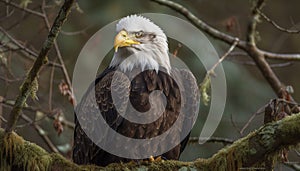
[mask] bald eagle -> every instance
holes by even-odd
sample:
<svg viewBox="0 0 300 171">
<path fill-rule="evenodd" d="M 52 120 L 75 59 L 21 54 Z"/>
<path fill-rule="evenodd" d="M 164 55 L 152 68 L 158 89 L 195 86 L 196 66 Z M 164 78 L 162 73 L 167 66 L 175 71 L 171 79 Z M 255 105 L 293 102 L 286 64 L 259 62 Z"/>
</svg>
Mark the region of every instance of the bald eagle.
<svg viewBox="0 0 300 171">
<path fill-rule="evenodd" d="M 138 158 L 122 156 L 100 147 L 98 142 L 103 141 L 114 148 L 120 148 L 120 152 L 128 150 L 133 151 L 139 149 L 133 153 L 138 156 L 144 152 L 148 154 L 140 159 L 145 159 L 151 156 L 156 157 L 160 156 L 164 159 L 169 159 L 178 160 L 188 141 L 190 130 L 186 133 L 182 130 L 185 128 L 191 127 L 194 123 L 193 119 L 187 117 L 178 122 L 179 115 L 185 115 L 196 112 L 199 104 L 199 95 L 196 81 L 191 72 L 184 69 L 180 69 L 172 68 L 170 62 L 167 37 L 161 28 L 145 17 L 136 15 L 132 15 L 123 18 L 117 23 L 116 28 L 117 33 L 114 40 L 114 55 L 110 64 L 96 79 L 91 85 L 77 107 L 75 113 L 75 125 L 73 155 L 73 161 L 78 164 L 93 164 L 103 166 L 117 162 L 128 162 Z M 127 141 L 111 140 L 116 136 L 104 132 L 100 120 L 102 116 L 106 123 L 117 134 L 136 140 L 146 140 L 140 147 L 136 147 L 132 142 Z M 147 140 L 151 140 L 162 135 L 169 131 L 166 139 L 162 139 L 157 143 L 152 143 L 150 148 Z M 140 120 L 132 120 L 126 116 L 130 114 L 133 119 L 146 117 L 150 121 Z M 87 132 L 87 130 L 97 137 L 92 139 Z M 95 111 L 100 111 L 100 115 L 95 114 Z M 168 149 L 168 142 L 172 148 Z M 175 129 L 170 128 L 177 124 Z M 188 106 L 188 110 L 182 110 Z M 92 103 L 93 97 L 96 102 Z M 174 146 L 173 142 L 178 142 Z M 130 103 L 132 108 L 128 107 Z"/>
</svg>

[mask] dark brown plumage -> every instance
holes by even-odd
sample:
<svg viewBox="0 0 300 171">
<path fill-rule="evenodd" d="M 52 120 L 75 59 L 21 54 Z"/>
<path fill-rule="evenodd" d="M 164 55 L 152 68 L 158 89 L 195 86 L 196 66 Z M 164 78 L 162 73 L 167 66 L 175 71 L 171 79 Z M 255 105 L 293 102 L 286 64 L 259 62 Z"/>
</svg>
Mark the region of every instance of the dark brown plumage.
<svg viewBox="0 0 300 171">
<path fill-rule="evenodd" d="M 195 112 L 197 105 L 198 93 L 190 94 L 188 99 L 192 99 L 189 102 L 185 99 L 181 99 L 181 94 L 186 92 L 180 92 L 178 84 L 182 84 L 181 86 L 188 89 L 192 88 L 185 85 L 192 86 L 197 90 L 197 85 L 193 76 L 191 73 L 185 70 L 172 70 L 171 75 L 178 77 L 185 82 L 176 83 L 172 77 L 168 74 L 160 71 L 157 73 L 153 70 L 147 70 L 137 75 L 130 83 L 124 74 L 122 74 L 114 68 L 108 68 L 100 75 L 99 75 L 94 84 L 90 88 L 95 88 L 95 96 L 98 106 L 91 106 L 89 101 L 91 98 L 90 90 L 86 93 L 80 104 L 78 106 L 76 111 L 79 112 L 75 117 L 75 125 L 73 159 L 75 163 L 82 164 L 94 164 L 104 166 L 111 163 L 118 162 L 127 162 L 131 160 L 113 155 L 103 150 L 93 143 L 83 130 L 82 127 L 93 127 L 92 130 L 97 131 L 97 125 L 92 125 L 93 121 L 98 120 L 97 116 L 92 116 L 88 115 L 95 112 L 92 111 L 100 109 L 102 115 L 111 128 L 117 131 L 118 133 L 130 138 L 143 139 L 158 136 L 168 130 L 173 125 L 177 118 L 181 109 L 181 103 L 188 103 L 195 106 L 190 112 Z M 162 115 L 155 122 L 148 124 L 139 124 L 131 122 L 119 115 L 114 106 L 111 94 L 111 88 L 115 89 L 118 94 L 117 98 L 124 99 L 129 98 L 132 105 L 138 112 L 145 112 L 150 109 L 149 96 L 150 93 L 155 90 L 161 90 L 165 96 L 167 101 L 166 108 Z M 162 157 L 166 159 L 173 159 L 177 160 L 185 147 L 189 136 L 186 136 L 181 143 L 166 153 L 162 154 Z M 177 133 L 172 133 L 173 139 L 180 138 L 180 127 Z M 191 117 L 184 120 L 185 124 L 192 125 Z M 80 125 L 76 117 L 81 117 L 80 119 L 85 120 L 85 123 Z M 112 85 L 112 76 L 116 77 L 116 82 Z M 117 90 L 129 90 L 127 91 L 119 92 Z M 124 148 L 126 148 L 126 142 L 124 142 Z M 128 112 L 132 112 L 124 108 Z M 102 137 L 106 135 L 98 135 Z"/>
</svg>

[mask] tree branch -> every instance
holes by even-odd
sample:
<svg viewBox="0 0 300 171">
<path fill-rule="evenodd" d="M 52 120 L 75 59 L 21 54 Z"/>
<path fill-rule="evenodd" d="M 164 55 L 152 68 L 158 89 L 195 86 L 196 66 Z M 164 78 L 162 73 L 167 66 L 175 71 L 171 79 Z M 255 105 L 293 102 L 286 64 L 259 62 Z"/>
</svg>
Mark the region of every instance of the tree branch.
<svg viewBox="0 0 300 171">
<path fill-rule="evenodd" d="M 265 51 L 258 49 L 258 51 L 263 54 L 264 54 L 264 57 L 270 59 L 278 60 L 293 61 L 300 61 L 300 54 L 286 54 L 274 53 Z"/>
<path fill-rule="evenodd" d="M 223 41 L 230 45 L 234 44 L 235 41 L 239 39 L 238 37 L 234 37 L 230 35 L 224 33 L 210 26 L 198 18 L 186 8 L 179 4 L 168 0 L 150 0 L 152 1 L 168 7 L 178 12 L 184 16 L 194 25 L 198 28 L 211 36 L 215 38 Z M 244 41 L 239 41 L 237 45 L 238 48 L 245 49 L 246 47 L 246 42 Z"/>
<path fill-rule="evenodd" d="M 247 37 L 247 41 L 239 41 L 237 45 L 240 49 L 244 50 L 253 59 L 263 75 L 270 85 L 278 97 L 283 98 L 283 92 L 285 88 L 284 86 L 273 71 L 269 64 L 268 64 L 264 56 L 271 58 L 275 58 L 274 54 L 264 51 L 263 51 L 256 47 L 255 42 L 256 26 L 259 15 L 256 9 L 261 9 L 264 3 L 264 0 L 257 0 L 254 8 L 252 12 L 253 16 L 249 24 Z M 178 12 L 184 16 L 193 24 L 198 28 L 211 36 L 224 42 L 228 44 L 232 45 L 238 38 L 226 34 L 208 25 L 204 22 L 198 18 L 187 9 L 181 5 L 177 3 L 167 0 L 151 0 L 165 6 L 166 6 Z M 298 58 L 300 54 L 291 54 L 287 56 Z"/>
<path fill-rule="evenodd" d="M 249 47 L 249 45 L 252 46 L 256 46 L 256 40 L 255 42 L 256 34 L 256 29 L 257 23 L 259 20 L 259 16 L 260 16 L 258 12 L 258 10 L 262 9 L 262 8 L 264 4 L 264 0 L 255 0 L 257 1 L 254 6 L 252 10 L 252 17 L 250 22 L 249 22 L 247 34 L 247 39 L 246 41 Z"/>
<path fill-rule="evenodd" d="M 0 129 L 0 162 L 2 166 L 13 168 L 16 166 L 23 168 L 34 167 L 42 170 L 46 168 L 49 170 L 86 170 L 90 169 L 95 170 L 139 170 L 176 170 L 180 169 L 215 170 L 235 170 L 261 168 L 265 167 L 262 159 L 267 158 L 275 159 L 282 148 L 288 148 L 299 143 L 300 141 L 300 114 L 295 114 L 279 121 L 270 123 L 251 133 L 247 136 L 236 141 L 231 145 L 221 150 L 209 159 L 197 159 L 191 162 L 173 161 L 172 160 L 166 161 L 149 162 L 145 161 L 138 164 L 133 162 L 124 164 L 112 164 L 106 167 L 107 168 L 92 166 L 79 166 L 69 161 L 58 154 L 54 153 L 49 154 L 38 146 L 24 140 L 15 133 L 9 134 L 5 134 L 4 130 Z"/>
<path fill-rule="evenodd" d="M 50 119 L 53 120 L 55 120 L 55 117 L 53 113 L 51 112 L 46 111 L 39 108 L 35 108 L 31 106 L 30 106 L 23 107 L 23 110 L 25 110 L 36 113 L 36 112 L 40 112 L 44 114 Z M 1 96 L 0 95 L 0 104 L 3 104 L 4 106 L 12 108 L 14 106 L 15 102 L 16 101 L 12 101 L 8 102 L 8 100 L 4 98 Z M 75 126 L 74 122 L 69 121 L 64 118 L 60 122 L 65 126 L 71 129 L 75 129 Z M 2 100 L 1 98 L 2 97 Z"/>
<path fill-rule="evenodd" d="M 13 2 L 8 1 L 4 0 L 0 0 L 0 2 L 5 3 L 3 4 L 8 5 L 20 10 L 21 10 L 34 15 L 40 17 L 44 17 L 42 13 L 26 8 L 23 8 L 19 5 Z"/>
<path fill-rule="evenodd" d="M 14 38 L 8 33 L 0 26 L 0 30 L 13 44 L 13 45 L 9 43 L 4 44 L 3 46 L 13 51 L 20 50 L 22 50 L 21 51 L 27 59 L 31 60 L 35 60 L 34 56 L 35 57 L 38 57 L 38 54 L 30 49 L 23 45 L 17 40 Z M 57 63 L 50 61 L 46 64 L 49 66 L 53 66 L 56 67 L 61 68 L 61 65 Z M 1 42 L 0 42 L 1 44 L 3 43 Z M 16 46 L 18 47 L 15 47 Z"/>
<path fill-rule="evenodd" d="M 54 40 L 54 46 L 59 62 L 61 66 L 62 71 L 64 75 L 66 81 L 71 91 L 72 96 L 74 96 L 73 94 L 73 90 L 71 80 L 70 78 L 67 70 L 62 56 L 57 42 L 58 41 Z M 43 0 L 41 9 L 43 13 L 44 17 L 44 21 L 48 30 L 49 31 L 51 30 L 49 21 L 48 16 L 45 9 L 46 4 L 45 0 Z M 77 102 L 75 101 L 75 97 L 74 99 L 74 106 L 75 106 Z"/>
<path fill-rule="evenodd" d="M 259 16 L 258 10 L 261 10 L 264 4 L 264 0 L 257 0 L 257 1 L 252 11 L 252 18 L 250 22 L 249 23 L 247 34 L 247 49 L 245 50 L 254 61 L 261 72 L 272 88 L 273 90 L 279 98 L 283 98 L 285 86 L 283 85 L 270 66 L 266 60 L 263 53 L 261 53 L 256 46 L 256 40 L 255 42 L 256 32 L 256 26 L 259 19 L 260 14 Z"/>
<path fill-rule="evenodd" d="M 7 125 L 5 131 L 8 132 L 13 132 L 11 131 L 15 128 L 18 118 L 20 117 L 21 111 L 29 95 L 32 91 L 33 86 L 35 81 L 42 66 L 47 60 L 47 55 L 49 51 L 53 45 L 53 43 L 57 36 L 71 9 L 74 0 L 66 0 L 62 6 L 57 17 L 56 18 L 49 33 L 47 38 L 44 43 L 40 52 L 32 67 L 23 83 L 21 87 L 20 93 L 12 110 L 9 117 Z"/>
<path fill-rule="evenodd" d="M 294 30 L 286 29 L 280 26 L 274 21 L 272 20 L 266 15 L 258 9 L 257 10 L 257 11 L 259 14 L 261 16 L 268 22 L 272 24 L 275 28 L 283 32 L 285 32 L 291 34 L 296 34 L 300 33 L 300 30 Z"/>
</svg>

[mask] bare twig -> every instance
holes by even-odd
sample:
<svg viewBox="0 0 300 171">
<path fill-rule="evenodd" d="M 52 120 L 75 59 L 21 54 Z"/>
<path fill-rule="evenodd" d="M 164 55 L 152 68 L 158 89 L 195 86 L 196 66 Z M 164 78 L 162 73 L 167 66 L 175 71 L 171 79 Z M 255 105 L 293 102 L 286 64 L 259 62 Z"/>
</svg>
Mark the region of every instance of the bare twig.
<svg viewBox="0 0 300 171">
<path fill-rule="evenodd" d="M 23 119 L 26 121 L 35 128 L 35 129 L 43 139 L 50 149 L 54 152 L 58 153 L 59 151 L 56 147 L 52 142 L 50 138 L 49 138 L 45 132 L 42 127 L 41 128 L 38 124 L 37 125 L 34 121 L 24 114 L 22 114 L 21 117 Z"/>
<path fill-rule="evenodd" d="M 27 59 L 32 60 L 33 60 L 37 59 L 33 57 L 38 57 L 38 54 L 34 51 L 28 48 L 22 44 L 8 33 L 7 32 L 7 31 L 0 26 L 0 31 L 12 42 L 3 44 L 2 43 L 1 41 L 1 45 L 7 48 L 11 51 L 16 51 L 21 50 L 21 51 Z M 48 66 L 52 66 L 56 67 L 61 68 L 61 65 L 57 63 L 50 61 L 48 61 L 47 64 Z M 15 47 L 16 46 L 18 47 Z"/>
<path fill-rule="evenodd" d="M 18 78 L 12 79 L 6 78 L 2 76 L 0 76 L 0 79 L 4 81 L 9 83 L 18 81 L 22 81 L 24 79 L 22 78 Z"/>
<path fill-rule="evenodd" d="M 274 53 L 265 51 L 258 49 L 257 50 L 261 53 L 265 55 L 263 56 L 267 59 L 275 60 L 292 61 L 300 61 L 300 54 L 286 54 Z M 232 56 L 244 56 L 249 57 L 249 54 L 248 54 L 244 52 L 233 52 L 229 55 Z"/>
<path fill-rule="evenodd" d="M 252 61 L 248 60 L 240 60 L 231 58 L 227 58 L 227 60 L 234 62 L 239 64 L 252 66 L 256 66 L 256 63 L 255 62 L 251 60 Z M 290 66 L 294 64 L 291 62 L 283 62 L 285 63 L 271 64 L 270 63 L 270 67 L 273 68 L 280 68 Z"/>
<path fill-rule="evenodd" d="M 29 54 L 26 56 L 30 56 L 28 57 L 32 56 L 37 57 L 38 55 L 37 53 L 29 49 L 23 45 L 18 41 L 15 39 L 9 34 L 8 34 L 6 30 L 1 27 L 0 26 L 0 31 L 10 40 L 17 46 L 22 50 L 23 50 L 27 53 Z M 35 58 L 30 58 L 33 59 Z"/>
<path fill-rule="evenodd" d="M 21 111 L 28 97 L 32 90 L 34 80 L 36 79 L 39 72 L 47 57 L 47 55 L 53 44 L 58 34 L 70 11 L 74 0 L 66 0 L 60 10 L 58 15 L 55 20 L 50 32 L 41 50 L 28 75 L 21 88 L 20 93 L 12 110 L 5 130 L 7 132 L 13 132 L 11 131 L 15 128 L 18 118 L 20 117 Z"/>
<path fill-rule="evenodd" d="M 214 75 L 214 71 L 217 66 L 232 52 L 239 42 L 239 40 L 237 37 L 236 39 L 226 53 L 219 59 L 217 63 L 215 63 L 211 69 L 207 72 L 209 75 Z"/>
<path fill-rule="evenodd" d="M 40 17 L 44 17 L 42 13 L 26 8 L 24 8 L 13 2 L 4 0 L 0 0 L 0 2 L 4 3 L 5 5 L 9 5 L 15 8 L 26 12 L 37 16 Z"/>
<path fill-rule="evenodd" d="M 215 72 L 214 71 L 217 66 L 232 52 L 237 45 L 239 41 L 239 39 L 236 39 L 232 45 L 229 49 L 212 67 L 212 68 L 207 71 L 205 76 L 203 80 L 200 84 L 200 89 L 201 97 L 203 101 L 204 105 L 208 105 L 209 100 L 210 102 L 210 97 L 208 93 L 208 92 L 210 88 L 211 76 L 215 76 Z"/>
<path fill-rule="evenodd" d="M 89 29 L 93 26 L 88 26 L 82 29 L 83 30 L 73 31 L 66 31 L 62 30 L 61 33 L 61 34 L 69 36 L 73 36 L 81 34 L 86 34 L 88 29 Z"/>
<path fill-rule="evenodd" d="M 240 133 L 242 136 L 245 130 L 250 124 L 252 121 L 257 115 L 263 113 L 261 112 L 265 112 L 264 111 L 265 106 L 262 107 L 256 112 L 252 115 L 248 121 L 240 131 Z"/>
<path fill-rule="evenodd" d="M 46 111 L 40 108 L 36 108 L 29 106 L 27 106 L 23 108 L 25 110 L 36 113 L 38 112 L 42 112 L 43 113 L 49 118 L 53 120 L 55 120 L 55 118 L 52 111 Z M 65 119 L 64 119 L 60 121 L 63 125 L 71 129 L 74 129 L 75 127 L 74 123 Z M 3 100 L 0 104 L 4 104 L 3 105 L 11 108 L 13 107 L 15 102 L 13 101 L 9 102 L 5 99 L 3 99 Z"/>
<path fill-rule="evenodd" d="M 48 103 L 48 107 L 51 112 L 52 109 L 52 100 L 53 90 L 53 86 L 54 72 L 54 67 L 52 67 L 51 70 L 50 78 L 49 87 L 49 94 Z"/>
<path fill-rule="evenodd" d="M 230 121 L 232 125 L 235 129 L 240 135 L 240 136 L 244 135 L 241 133 L 241 130 L 236 124 L 233 119 L 233 116 L 231 112 L 230 117 Z"/>
<path fill-rule="evenodd" d="M 68 72 L 64 63 L 64 61 L 59 48 L 58 44 L 56 40 L 54 40 L 54 45 L 57 56 L 59 61 L 61 65 L 62 70 L 66 81 L 71 91 L 71 92 L 73 96 L 73 90 L 71 80 L 69 76 Z M 48 18 L 48 16 L 45 9 L 46 4 L 45 0 L 43 0 L 42 6 L 41 9 L 44 15 L 44 19 L 46 26 L 50 32 L 51 27 L 50 29 L 50 24 Z M 76 103 L 74 100 L 74 104 L 76 105 Z M 75 101 L 75 98 L 74 99 Z"/>
<path fill-rule="evenodd" d="M 177 46 L 174 51 L 173 54 L 174 57 L 177 57 L 179 51 L 182 47 L 182 44 L 178 43 Z"/>
<path fill-rule="evenodd" d="M 259 52 L 263 54 L 265 58 L 277 60 L 293 61 L 299 61 L 300 59 L 300 54 L 286 54 L 274 53 L 265 51 L 258 49 L 257 49 Z"/>
<path fill-rule="evenodd" d="M 261 16 L 268 22 L 270 23 L 276 28 L 281 31 L 292 34 L 296 34 L 300 33 L 300 30 L 292 30 L 284 28 L 280 26 L 274 21 L 272 20 L 268 17 L 262 12 L 258 9 L 257 10 L 257 11 L 259 14 Z"/>
</svg>

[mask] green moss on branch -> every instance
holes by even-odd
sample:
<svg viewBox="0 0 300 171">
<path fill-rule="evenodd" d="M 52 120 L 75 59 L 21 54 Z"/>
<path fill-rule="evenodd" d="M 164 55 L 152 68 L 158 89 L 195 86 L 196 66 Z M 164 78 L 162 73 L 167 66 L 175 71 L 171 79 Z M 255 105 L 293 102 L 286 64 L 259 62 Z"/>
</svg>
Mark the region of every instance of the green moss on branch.
<svg viewBox="0 0 300 171">
<path fill-rule="evenodd" d="M 13 168 L 19 168 L 27 170 L 179 170 L 183 171 L 188 170 L 238 170 L 242 168 L 247 168 L 256 167 L 263 168 L 265 159 L 276 161 L 277 155 L 283 147 L 284 148 L 291 147 L 300 143 L 300 114 L 294 114 L 296 115 L 286 117 L 282 120 L 276 122 L 270 123 L 251 133 L 247 136 L 238 140 L 231 145 L 221 150 L 209 159 L 198 159 L 192 162 L 172 161 L 142 162 L 138 164 L 132 162 L 130 163 L 112 164 L 104 168 L 90 165 L 83 166 L 79 166 L 64 158 L 60 155 L 55 153 L 49 153 L 35 144 L 24 140 L 14 132 L 5 135 L 4 129 L 0 129 L 0 170 L 10 170 Z"/>
</svg>

